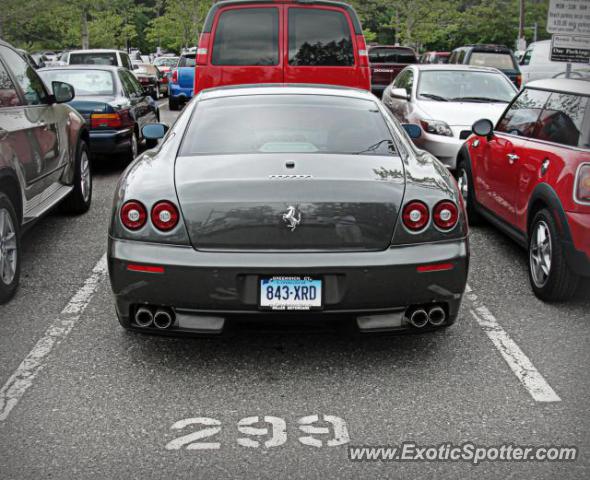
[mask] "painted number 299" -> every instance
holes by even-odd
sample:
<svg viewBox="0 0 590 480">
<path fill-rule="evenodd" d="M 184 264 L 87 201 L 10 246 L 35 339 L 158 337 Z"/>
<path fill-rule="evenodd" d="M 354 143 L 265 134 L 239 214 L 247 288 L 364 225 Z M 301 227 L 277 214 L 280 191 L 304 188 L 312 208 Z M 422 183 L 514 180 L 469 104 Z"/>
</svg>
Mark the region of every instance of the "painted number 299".
<svg viewBox="0 0 590 480">
<path fill-rule="evenodd" d="M 237 431 L 242 435 L 237 438 L 238 445 L 249 448 L 269 448 L 281 446 L 287 441 L 287 424 L 283 418 L 271 416 L 252 416 L 243 418 L 237 422 Z M 350 440 L 346 423 L 341 417 L 329 415 L 310 415 L 297 419 L 298 428 L 301 433 L 297 440 L 302 444 L 318 448 L 324 446 L 332 447 L 347 444 Z M 213 441 L 222 429 L 221 422 L 217 419 L 206 417 L 197 417 L 180 420 L 174 423 L 170 429 L 177 430 L 184 430 L 190 426 L 193 431 L 176 438 L 167 443 L 165 448 L 169 450 L 208 450 L 219 449 L 222 444 L 218 441 Z"/>
</svg>

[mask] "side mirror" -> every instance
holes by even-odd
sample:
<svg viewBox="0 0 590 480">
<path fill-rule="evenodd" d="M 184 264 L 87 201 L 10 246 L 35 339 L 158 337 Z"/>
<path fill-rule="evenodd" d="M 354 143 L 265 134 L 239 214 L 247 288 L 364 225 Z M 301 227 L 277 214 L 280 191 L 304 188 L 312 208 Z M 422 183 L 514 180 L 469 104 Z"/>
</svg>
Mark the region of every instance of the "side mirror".
<svg viewBox="0 0 590 480">
<path fill-rule="evenodd" d="M 402 124 L 403 129 L 404 128 L 411 139 L 417 139 L 421 137 L 422 133 L 422 129 L 418 125 L 412 124 Z"/>
<path fill-rule="evenodd" d="M 147 124 L 142 127 L 142 134 L 146 142 L 146 146 L 150 149 L 158 145 L 158 140 L 164 137 L 169 128 L 167 125 L 160 123 L 150 123 L 152 124 Z"/>
<path fill-rule="evenodd" d="M 494 129 L 494 125 L 490 120 L 486 119 L 480 119 L 473 124 L 472 128 L 472 132 L 478 136 L 490 138 L 493 133 Z"/>
<path fill-rule="evenodd" d="M 409 101 L 411 98 L 410 94 L 403 88 L 393 88 L 391 91 L 391 95 L 393 98 L 407 100 L 405 101 Z"/>
<path fill-rule="evenodd" d="M 53 95 L 55 99 L 56 103 L 65 103 L 69 102 L 74 99 L 75 95 L 74 87 L 67 83 L 59 81 L 53 81 L 52 84 Z"/>
</svg>

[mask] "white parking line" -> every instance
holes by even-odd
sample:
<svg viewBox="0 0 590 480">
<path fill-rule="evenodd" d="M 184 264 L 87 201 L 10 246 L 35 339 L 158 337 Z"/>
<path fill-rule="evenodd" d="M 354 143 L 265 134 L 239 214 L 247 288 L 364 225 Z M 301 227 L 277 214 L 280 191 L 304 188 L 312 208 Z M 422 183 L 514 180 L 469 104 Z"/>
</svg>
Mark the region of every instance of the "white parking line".
<svg viewBox="0 0 590 480">
<path fill-rule="evenodd" d="M 505 360 L 510 368 L 536 402 L 560 402 L 561 399 L 529 359 L 498 322 L 494 316 L 489 310 L 478 298 L 473 292 L 471 288 L 467 286 L 466 291 L 467 297 L 471 302 L 474 308 L 470 310 L 471 314 L 481 327 Z"/>
<path fill-rule="evenodd" d="M 11 411 L 18 403 L 28 388 L 32 386 L 34 379 L 44 366 L 44 362 L 49 353 L 66 338 L 81 316 L 96 291 L 101 280 L 107 271 L 106 254 L 101 257 L 93 269 L 92 274 L 85 281 L 82 287 L 78 290 L 41 338 L 0 390 L 0 422 L 5 421 L 8 417 Z"/>
</svg>

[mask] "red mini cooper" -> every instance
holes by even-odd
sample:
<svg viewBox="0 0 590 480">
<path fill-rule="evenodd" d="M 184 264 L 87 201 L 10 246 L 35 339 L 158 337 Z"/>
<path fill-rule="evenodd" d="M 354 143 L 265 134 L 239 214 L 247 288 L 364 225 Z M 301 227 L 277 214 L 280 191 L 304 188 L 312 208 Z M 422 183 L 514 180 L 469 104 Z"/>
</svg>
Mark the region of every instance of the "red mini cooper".
<svg viewBox="0 0 590 480">
<path fill-rule="evenodd" d="M 546 301 L 566 300 L 575 293 L 580 276 L 590 276 L 590 82 L 582 80 L 553 79 L 531 82 L 521 91 L 506 110 L 495 128 L 490 120 L 480 120 L 473 125 L 473 134 L 461 149 L 457 162 L 458 181 L 472 223 L 482 216 L 528 249 L 530 282 L 536 295 Z"/>
</svg>

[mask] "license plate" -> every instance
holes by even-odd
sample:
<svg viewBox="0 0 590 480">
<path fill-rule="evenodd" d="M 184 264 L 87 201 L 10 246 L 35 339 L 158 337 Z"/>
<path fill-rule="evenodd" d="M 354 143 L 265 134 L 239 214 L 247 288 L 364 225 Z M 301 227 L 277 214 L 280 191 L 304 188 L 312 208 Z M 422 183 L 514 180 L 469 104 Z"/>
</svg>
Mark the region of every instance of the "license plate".
<svg viewBox="0 0 590 480">
<path fill-rule="evenodd" d="M 276 277 L 260 278 L 260 289 L 259 306 L 264 309 L 281 310 L 308 310 L 322 307 L 322 280 L 308 277 L 286 277 L 274 276 Z"/>
</svg>

